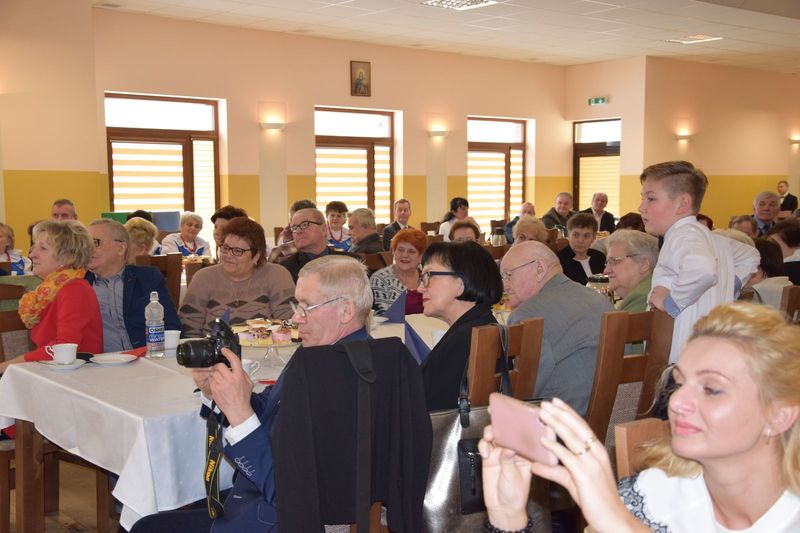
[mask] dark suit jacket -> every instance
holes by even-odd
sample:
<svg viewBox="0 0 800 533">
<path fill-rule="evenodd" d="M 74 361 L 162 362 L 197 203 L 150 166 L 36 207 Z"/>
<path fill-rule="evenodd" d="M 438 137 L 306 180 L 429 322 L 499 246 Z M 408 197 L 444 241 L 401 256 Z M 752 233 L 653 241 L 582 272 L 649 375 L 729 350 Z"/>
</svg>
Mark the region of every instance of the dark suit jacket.
<svg viewBox="0 0 800 533">
<path fill-rule="evenodd" d="M 468 311 L 453 324 L 424 360 L 421 366 L 426 399 L 429 411 L 457 408 L 460 385 L 469 357 L 472 327 L 497 323 L 490 306 L 479 304 Z"/>
<path fill-rule="evenodd" d="M 301 270 L 304 265 L 318 257 L 329 254 L 341 254 L 360 259 L 356 254 L 343 251 L 329 245 L 324 252 L 319 256 L 313 256 L 301 251 L 295 252 L 279 262 L 279 264 L 288 270 L 292 276 L 294 282 L 297 283 L 299 271 Z"/>
<path fill-rule="evenodd" d="M 780 207 L 780 211 L 795 211 L 798 207 L 798 198 L 790 193 L 787 193 L 786 197 L 782 201 Z"/>
<path fill-rule="evenodd" d="M 394 236 L 401 228 L 398 222 L 395 221 L 385 227 L 382 235 L 383 247 L 384 251 L 388 251 L 391 245 L 391 241 Z M 412 226 L 408 226 L 409 229 Z"/>
<path fill-rule="evenodd" d="M 340 524 L 356 522 L 355 495 L 358 440 L 357 424 L 359 379 L 347 354 L 344 341 L 334 345 L 298 349 L 284 373 L 280 408 L 273 435 L 273 449 L 280 530 L 290 532 L 321 531 L 320 524 Z M 422 506 L 428 477 L 432 438 L 431 422 L 425 402 L 419 366 L 400 340 L 395 338 L 369 340 L 375 380 L 370 390 L 370 410 L 372 419 L 371 472 L 371 501 L 381 501 L 386 506 L 389 529 L 394 532 L 421 532 Z M 362 329 L 359 333 L 366 339 L 366 331 Z"/>
<path fill-rule="evenodd" d="M 360 241 L 358 244 L 353 244 L 350 249 L 350 253 L 378 253 L 384 250 L 380 237 L 377 233 L 373 233 Z"/>
<path fill-rule="evenodd" d="M 122 274 L 123 282 L 123 316 L 126 329 L 133 348 L 141 347 L 146 345 L 146 326 L 144 314 L 145 308 L 150 303 L 150 294 L 153 290 L 159 293 L 159 301 L 164 309 L 164 320 L 165 330 L 182 330 L 181 324 L 165 283 L 164 277 L 157 268 L 149 266 L 126 265 Z M 88 271 L 84 278 L 92 286 L 96 278 L 94 273 Z"/>
<path fill-rule="evenodd" d="M 557 253 L 559 258 L 564 274 L 575 282 L 586 285 L 588 279 L 582 266 L 578 261 L 574 260 L 575 254 L 569 245 Z M 601 252 L 590 248 L 588 252 L 590 268 L 593 274 L 597 274 L 602 273 L 605 267 L 605 255 Z"/>
<path fill-rule="evenodd" d="M 614 215 L 606 211 L 605 211 L 601 217 L 599 227 L 599 231 L 606 231 L 612 233 L 615 229 Z M 583 213 L 594 214 L 591 208 L 589 208 L 579 212 Z"/>
</svg>

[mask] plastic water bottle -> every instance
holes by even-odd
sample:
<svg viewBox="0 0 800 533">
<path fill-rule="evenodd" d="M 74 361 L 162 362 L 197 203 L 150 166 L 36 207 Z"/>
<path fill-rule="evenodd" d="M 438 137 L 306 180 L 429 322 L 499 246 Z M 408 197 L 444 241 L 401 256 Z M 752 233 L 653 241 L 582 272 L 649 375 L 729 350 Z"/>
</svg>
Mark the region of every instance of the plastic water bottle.
<svg viewBox="0 0 800 533">
<path fill-rule="evenodd" d="M 164 357 L 164 342 L 165 338 L 164 313 L 163 307 L 159 302 L 158 292 L 152 291 L 150 294 L 150 302 L 145 309 L 147 356 L 149 358 L 160 358 Z"/>
</svg>

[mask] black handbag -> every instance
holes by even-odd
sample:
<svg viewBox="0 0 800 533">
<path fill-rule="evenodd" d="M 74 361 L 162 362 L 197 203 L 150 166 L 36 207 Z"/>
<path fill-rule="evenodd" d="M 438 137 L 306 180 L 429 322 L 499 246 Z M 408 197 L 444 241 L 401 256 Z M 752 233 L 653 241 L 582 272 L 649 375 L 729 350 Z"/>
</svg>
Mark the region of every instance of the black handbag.
<svg viewBox="0 0 800 533">
<path fill-rule="evenodd" d="M 476 447 L 486 425 L 491 424 L 487 407 L 470 407 L 466 366 L 461 383 L 457 409 L 437 411 L 430 413 L 433 432 L 433 441 L 430 471 L 423 509 L 423 524 L 427 532 L 470 532 L 481 531 L 486 517 L 482 488 L 481 457 Z M 498 324 L 503 354 L 500 359 L 501 380 L 500 392 L 512 396 L 507 349 L 508 331 L 505 326 Z"/>
</svg>

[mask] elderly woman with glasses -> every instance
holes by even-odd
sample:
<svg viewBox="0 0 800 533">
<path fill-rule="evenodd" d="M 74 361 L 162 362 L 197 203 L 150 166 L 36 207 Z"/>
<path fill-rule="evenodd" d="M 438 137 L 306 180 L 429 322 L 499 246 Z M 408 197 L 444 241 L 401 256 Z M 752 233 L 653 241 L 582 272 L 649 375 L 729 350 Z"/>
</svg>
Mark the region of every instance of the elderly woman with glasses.
<svg viewBox="0 0 800 533">
<path fill-rule="evenodd" d="M 489 253 L 480 245 L 472 241 L 461 243 L 438 242 L 429 245 L 422 258 L 422 271 L 419 290 L 422 294 L 423 314 L 446 321 L 450 327 L 422 363 L 423 382 L 429 411 L 457 408 L 460 385 L 469 356 L 472 327 L 497 323 L 490 307 L 501 299 L 503 288 L 499 269 Z"/>
<path fill-rule="evenodd" d="M 203 336 L 209 332 L 213 321 L 228 313 L 231 324 L 240 324 L 250 319 L 263 318 L 289 319 L 292 315 L 290 301 L 294 294 L 295 285 L 288 271 L 279 265 L 266 262 L 266 243 L 262 225 L 245 217 L 237 217 L 229 221 L 224 228 L 218 264 L 202 269 L 196 273 L 188 287 L 179 312 L 185 335 L 189 337 Z"/>
<path fill-rule="evenodd" d="M 658 259 L 659 250 L 657 238 L 641 231 L 626 229 L 614 231 L 607 239 L 607 255 L 604 273 L 609 279 L 609 289 L 614 291 L 615 297 L 623 298 L 614 305 L 619 310 L 634 312 L 646 311 L 647 307 L 647 298 L 651 288 L 652 273 Z"/>
<path fill-rule="evenodd" d="M 161 245 L 161 255 L 179 252 L 185 257 L 192 256 L 211 256 L 211 248 L 210 244 L 199 236 L 199 232 L 203 229 L 203 219 L 198 214 L 190 212 L 186 212 L 182 214 L 180 221 L 180 232 L 167 235 L 163 239 Z"/>
</svg>

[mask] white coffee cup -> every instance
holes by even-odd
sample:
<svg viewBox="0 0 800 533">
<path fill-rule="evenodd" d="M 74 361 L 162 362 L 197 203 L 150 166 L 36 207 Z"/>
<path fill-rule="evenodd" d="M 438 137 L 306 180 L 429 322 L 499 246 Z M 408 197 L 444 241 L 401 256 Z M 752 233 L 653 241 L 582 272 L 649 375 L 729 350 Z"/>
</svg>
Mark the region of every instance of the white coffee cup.
<svg viewBox="0 0 800 533">
<path fill-rule="evenodd" d="M 244 370 L 247 374 L 251 376 L 255 374 L 260 368 L 261 364 L 259 361 L 247 359 L 242 359 L 242 366 Z"/>
<path fill-rule="evenodd" d="M 165 346 L 165 350 L 176 350 L 181 333 L 181 330 L 167 330 L 164 332 Z"/>
<path fill-rule="evenodd" d="M 66 365 L 74 363 L 76 359 L 78 345 L 73 343 L 63 343 L 44 347 L 49 356 L 50 355 L 57 364 Z"/>
</svg>

